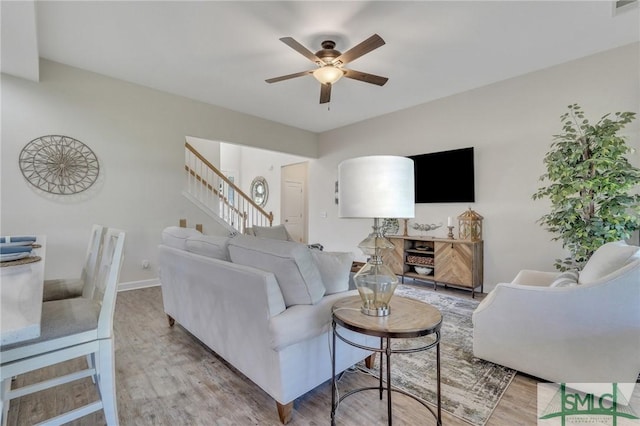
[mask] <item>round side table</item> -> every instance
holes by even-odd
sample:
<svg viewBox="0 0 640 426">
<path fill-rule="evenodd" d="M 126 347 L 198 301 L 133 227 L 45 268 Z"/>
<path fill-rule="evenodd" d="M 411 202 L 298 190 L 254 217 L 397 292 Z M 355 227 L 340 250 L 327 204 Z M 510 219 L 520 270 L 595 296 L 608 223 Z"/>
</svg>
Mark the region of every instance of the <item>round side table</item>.
<svg viewBox="0 0 640 426">
<path fill-rule="evenodd" d="M 428 409 L 435 418 L 438 426 L 442 425 L 441 414 L 440 339 L 440 330 L 442 322 L 442 316 L 439 310 L 429 304 L 413 299 L 402 297 L 394 296 L 391 302 L 391 312 L 388 316 L 378 317 L 365 315 L 360 311 L 361 301 L 359 295 L 338 300 L 332 307 L 332 400 L 331 423 L 335 426 L 335 413 L 340 402 L 349 396 L 364 390 L 379 390 L 380 399 L 383 399 L 383 391 L 387 390 L 387 402 L 388 424 L 392 426 L 392 392 L 397 392 L 410 397 L 419 402 Z M 436 382 L 437 405 L 436 412 L 423 401 L 414 395 L 400 389 L 392 389 L 391 382 L 391 353 L 412 353 L 426 350 L 436 347 Z M 375 387 L 365 387 L 352 390 L 344 394 L 336 401 L 337 393 L 335 373 L 336 359 L 336 342 L 337 338 L 350 345 L 362 349 L 375 352 L 381 354 L 379 385 Z M 340 334 L 339 326 L 361 334 L 380 337 L 380 347 L 376 348 L 362 345 L 352 341 Z M 416 347 L 404 349 L 392 349 L 391 339 L 407 339 L 425 336 L 434 334 L 434 339 L 426 344 Z M 386 360 L 386 386 L 383 382 L 384 365 Z"/>
</svg>

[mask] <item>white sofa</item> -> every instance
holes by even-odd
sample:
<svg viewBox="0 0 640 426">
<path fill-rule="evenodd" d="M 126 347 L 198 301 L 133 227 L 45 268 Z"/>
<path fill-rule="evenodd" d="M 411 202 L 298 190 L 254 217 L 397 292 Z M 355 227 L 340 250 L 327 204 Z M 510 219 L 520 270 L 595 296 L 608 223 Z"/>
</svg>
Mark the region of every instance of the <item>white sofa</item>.
<svg viewBox="0 0 640 426">
<path fill-rule="evenodd" d="M 164 307 L 171 326 L 174 320 L 260 387 L 276 401 L 280 419 L 284 424 L 290 420 L 295 399 L 331 378 L 330 335 L 330 307 L 341 298 L 357 294 L 355 290 L 348 290 L 350 270 L 353 257 L 352 253 L 331 253 L 312 250 L 300 243 L 240 235 L 233 237 L 206 236 L 187 228 L 169 227 L 163 231 L 158 260 Z M 339 343 L 336 358 L 336 371 L 340 372 L 369 356 L 369 352 Z M 349 333 L 352 338 L 371 347 L 378 344 L 374 338 Z"/>
<path fill-rule="evenodd" d="M 565 383 L 577 390 L 595 393 L 616 382 L 628 402 L 640 372 L 640 248 L 622 242 L 606 243 L 594 253 L 580 273 L 561 273 L 521 270 L 511 283 L 501 283 L 482 301 L 473 314 L 473 350 L 475 356 L 555 383 Z"/>
</svg>

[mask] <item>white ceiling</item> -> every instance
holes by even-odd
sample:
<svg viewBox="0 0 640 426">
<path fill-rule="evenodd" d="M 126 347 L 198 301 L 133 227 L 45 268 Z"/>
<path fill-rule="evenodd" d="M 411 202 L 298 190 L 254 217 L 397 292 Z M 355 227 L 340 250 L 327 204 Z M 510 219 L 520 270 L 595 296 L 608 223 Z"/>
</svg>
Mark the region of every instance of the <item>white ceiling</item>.
<svg viewBox="0 0 640 426">
<path fill-rule="evenodd" d="M 138 84 L 316 132 L 321 132 L 409 107 L 640 40 L 640 10 L 636 5 L 615 14 L 612 1 L 336 1 L 256 1 L 171 1 L 74 1 L 12 2 L 2 0 L 2 72 L 37 80 L 37 56 Z M 310 61 L 278 40 L 289 35 L 314 52 L 320 49 L 320 42 L 328 38 L 337 41 L 336 49 L 344 52 L 376 32 L 387 44 L 350 63 L 348 68 L 388 77 L 390 81 L 382 87 L 344 78 L 334 85 L 330 104 L 319 105 L 320 85 L 311 75 L 267 85 L 264 79 L 315 68 Z"/>
</svg>

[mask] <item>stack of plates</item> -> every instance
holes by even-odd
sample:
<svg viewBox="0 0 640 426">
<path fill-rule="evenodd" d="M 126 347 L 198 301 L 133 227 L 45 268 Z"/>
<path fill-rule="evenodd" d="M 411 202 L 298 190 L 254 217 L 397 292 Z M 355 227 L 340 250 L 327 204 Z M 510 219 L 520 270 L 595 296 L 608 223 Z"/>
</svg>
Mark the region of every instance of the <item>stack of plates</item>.
<svg viewBox="0 0 640 426">
<path fill-rule="evenodd" d="M 22 245 L 28 245 L 32 244 L 36 241 L 36 237 L 34 236 L 16 236 L 10 237 L 0 237 L 0 243 L 22 243 Z"/>
<path fill-rule="evenodd" d="M 0 262 L 12 261 L 27 257 L 31 254 L 32 246 L 36 239 L 35 237 L 0 237 Z"/>
</svg>

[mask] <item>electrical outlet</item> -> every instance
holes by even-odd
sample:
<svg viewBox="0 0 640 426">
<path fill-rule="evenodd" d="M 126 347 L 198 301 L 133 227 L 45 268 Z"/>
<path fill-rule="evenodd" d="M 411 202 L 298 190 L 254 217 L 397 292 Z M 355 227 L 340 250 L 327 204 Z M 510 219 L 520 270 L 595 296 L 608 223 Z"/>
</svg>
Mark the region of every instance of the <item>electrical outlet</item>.
<svg viewBox="0 0 640 426">
<path fill-rule="evenodd" d="M 144 269 L 148 269 L 150 265 L 150 264 L 149 260 L 145 259 L 143 260 L 142 261 L 142 268 Z"/>
</svg>

